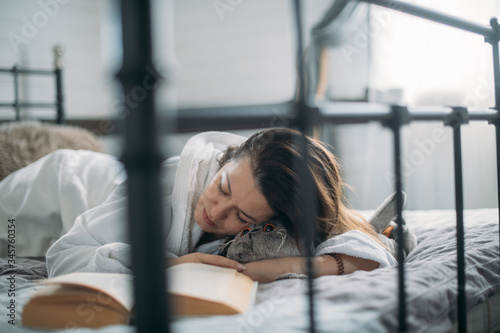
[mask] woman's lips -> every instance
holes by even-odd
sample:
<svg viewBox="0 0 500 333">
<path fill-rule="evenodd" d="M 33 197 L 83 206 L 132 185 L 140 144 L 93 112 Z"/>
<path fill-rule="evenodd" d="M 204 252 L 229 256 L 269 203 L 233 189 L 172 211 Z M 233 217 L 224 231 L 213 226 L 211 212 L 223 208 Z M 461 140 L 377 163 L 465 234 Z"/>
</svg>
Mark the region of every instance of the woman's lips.
<svg viewBox="0 0 500 333">
<path fill-rule="evenodd" d="M 207 212 L 204 208 L 203 210 L 203 218 L 206 224 L 208 224 L 210 226 L 215 227 L 216 225 L 208 216 Z"/>
</svg>

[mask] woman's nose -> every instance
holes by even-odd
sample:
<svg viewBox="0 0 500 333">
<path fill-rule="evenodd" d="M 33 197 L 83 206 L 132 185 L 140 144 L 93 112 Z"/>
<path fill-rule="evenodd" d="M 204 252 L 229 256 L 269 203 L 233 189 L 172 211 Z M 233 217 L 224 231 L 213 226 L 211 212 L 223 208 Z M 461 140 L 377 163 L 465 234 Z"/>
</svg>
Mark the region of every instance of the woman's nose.
<svg viewBox="0 0 500 333">
<path fill-rule="evenodd" d="M 219 200 L 213 205 L 212 210 L 212 219 L 217 220 L 223 219 L 227 217 L 230 210 L 230 202 L 227 200 Z"/>
</svg>

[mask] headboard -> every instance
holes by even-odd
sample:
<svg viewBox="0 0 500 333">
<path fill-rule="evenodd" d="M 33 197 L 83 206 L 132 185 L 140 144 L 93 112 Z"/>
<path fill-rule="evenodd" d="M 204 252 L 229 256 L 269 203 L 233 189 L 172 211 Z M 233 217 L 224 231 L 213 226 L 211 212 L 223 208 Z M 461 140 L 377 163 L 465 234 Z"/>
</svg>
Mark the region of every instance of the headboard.
<svg viewBox="0 0 500 333">
<path fill-rule="evenodd" d="M 0 108 L 12 108 L 15 113 L 15 120 L 21 120 L 21 108 L 40 108 L 55 109 L 56 111 L 55 121 L 59 124 L 64 124 L 66 121 L 65 116 L 62 77 L 64 60 L 63 62 L 64 49 L 60 44 L 53 47 L 54 63 L 54 69 L 50 70 L 20 68 L 16 65 L 10 68 L 0 68 L 0 73 L 4 73 L 8 75 L 12 75 L 14 88 L 14 100 L 11 102 L 0 102 Z M 20 100 L 19 93 L 19 76 L 22 75 L 54 76 L 56 92 L 54 103 L 29 102 Z"/>
</svg>

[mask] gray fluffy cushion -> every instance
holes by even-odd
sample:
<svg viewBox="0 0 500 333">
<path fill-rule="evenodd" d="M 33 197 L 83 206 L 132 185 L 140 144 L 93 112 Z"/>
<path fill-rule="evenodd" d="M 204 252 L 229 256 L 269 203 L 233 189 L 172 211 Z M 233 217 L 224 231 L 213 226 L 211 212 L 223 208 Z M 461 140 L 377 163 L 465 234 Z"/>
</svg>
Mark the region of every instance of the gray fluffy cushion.
<svg viewBox="0 0 500 333">
<path fill-rule="evenodd" d="M 69 149 L 83 149 L 103 152 L 102 146 L 99 140 L 94 134 L 87 130 L 73 126 L 45 124 L 37 122 L 16 122 L 12 123 L 6 123 L 0 126 L 0 181 L 13 172 L 33 162 L 55 150 L 64 148 Z"/>
</svg>

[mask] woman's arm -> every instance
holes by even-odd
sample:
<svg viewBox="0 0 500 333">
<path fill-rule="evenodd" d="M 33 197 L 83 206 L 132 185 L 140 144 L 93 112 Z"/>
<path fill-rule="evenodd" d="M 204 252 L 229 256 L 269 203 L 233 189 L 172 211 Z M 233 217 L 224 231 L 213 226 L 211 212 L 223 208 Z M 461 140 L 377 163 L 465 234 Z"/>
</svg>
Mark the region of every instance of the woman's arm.
<svg viewBox="0 0 500 333">
<path fill-rule="evenodd" d="M 244 264 L 247 268 L 242 272 L 252 279 L 261 283 L 266 283 L 274 281 L 280 276 L 288 273 L 303 274 L 307 274 L 305 259 L 301 257 L 286 257 L 288 258 L 270 259 Z M 343 254 L 339 254 L 344 266 L 344 274 L 349 274 L 358 270 L 370 271 L 379 267 L 379 263 L 375 261 L 350 256 Z M 339 271 L 336 259 L 330 255 L 320 255 L 313 258 L 315 277 L 330 275 L 338 275 Z"/>
<path fill-rule="evenodd" d="M 343 254 L 337 254 L 343 264 L 344 270 L 344 274 L 349 274 L 359 270 L 368 271 L 374 270 L 381 265 L 377 262 L 372 260 L 356 257 L 350 256 Z M 328 275 L 339 275 L 339 265 L 337 261 L 333 256 L 329 255 L 322 255 L 312 258 L 314 259 L 315 271 L 317 277 Z"/>
</svg>

